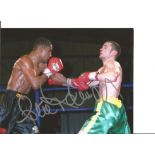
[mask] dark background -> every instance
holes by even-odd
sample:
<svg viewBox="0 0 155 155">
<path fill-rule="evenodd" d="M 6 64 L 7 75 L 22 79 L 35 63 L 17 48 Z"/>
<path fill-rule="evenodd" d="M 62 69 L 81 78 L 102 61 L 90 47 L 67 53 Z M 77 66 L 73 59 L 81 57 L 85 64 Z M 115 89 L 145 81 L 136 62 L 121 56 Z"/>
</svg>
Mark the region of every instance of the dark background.
<svg viewBox="0 0 155 155">
<path fill-rule="evenodd" d="M 133 84 L 133 28 L 94 28 L 75 28 L 61 29 L 57 28 L 41 29 L 18 29 L 12 29 L 10 28 L 6 29 L 2 28 L 1 31 L 1 63 L 0 61 L 1 69 L 0 74 L 1 78 L 0 85 L 6 87 L 14 62 L 21 56 L 30 52 L 31 51 L 34 40 L 40 37 L 45 37 L 51 41 L 54 46 L 53 56 L 56 56 L 61 58 L 63 62 L 64 66 L 63 74 L 67 77 L 73 77 L 77 76 L 86 71 L 95 71 L 101 66 L 101 62 L 98 58 L 99 54 L 99 49 L 104 42 L 108 40 L 113 40 L 119 43 L 122 49 L 122 54 L 118 60 L 122 66 L 123 72 L 123 84 Z M 41 119 L 40 129 L 41 133 L 77 133 L 87 118 L 92 114 L 92 110 L 86 111 L 80 111 L 60 112 L 54 115 L 49 115 Z M 123 86 L 121 92 L 123 99 L 124 104 L 126 108 L 129 122 L 130 126 L 133 132 L 133 87 L 128 87 Z M 61 97 L 66 94 L 66 91 L 51 91 L 46 93 L 47 95 Z M 91 100 L 86 103 L 82 105 L 82 108 L 93 108 L 94 104 Z M 34 100 L 34 92 L 32 91 L 32 96 L 32 100 Z M 43 88 L 49 88 L 46 83 Z"/>
</svg>

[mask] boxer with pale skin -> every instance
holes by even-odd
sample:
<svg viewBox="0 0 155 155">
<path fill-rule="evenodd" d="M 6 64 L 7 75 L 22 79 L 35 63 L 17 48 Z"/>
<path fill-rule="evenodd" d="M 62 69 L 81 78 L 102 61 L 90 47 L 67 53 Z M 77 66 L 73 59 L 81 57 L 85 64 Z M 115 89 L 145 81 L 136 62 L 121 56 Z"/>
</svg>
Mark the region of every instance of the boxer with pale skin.
<svg viewBox="0 0 155 155">
<path fill-rule="evenodd" d="M 97 70 L 99 71 L 93 72 L 86 72 L 79 76 L 79 77 L 71 79 L 69 78 L 67 79 L 63 76 L 59 76 L 59 78 L 55 78 L 56 80 L 65 84 L 75 88 L 81 91 L 86 90 L 94 86 L 99 85 L 99 97 L 98 101 L 96 101 L 94 110 L 94 114 L 85 122 L 79 133 L 101 134 L 112 133 L 118 133 L 123 134 L 130 133 L 130 128 L 128 124 L 126 112 L 123 104 L 121 100 L 119 99 L 118 98 L 120 94 L 122 79 L 122 70 L 121 66 L 116 60 L 116 58 L 120 55 L 121 51 L 120 45 L 117 42 L 113 41 L 108 41 L 104 43 L 100 49 L 100 52 L 99 57 L 102 62 L 103 66 Z"/>
</svg>

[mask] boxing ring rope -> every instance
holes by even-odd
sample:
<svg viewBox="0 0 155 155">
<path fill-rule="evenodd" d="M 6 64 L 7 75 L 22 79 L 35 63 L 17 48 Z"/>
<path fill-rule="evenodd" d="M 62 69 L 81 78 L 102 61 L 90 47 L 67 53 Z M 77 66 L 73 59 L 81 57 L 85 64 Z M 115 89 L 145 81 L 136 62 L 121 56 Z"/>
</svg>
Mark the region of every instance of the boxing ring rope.
<svg viewBox="0 0 155 155">
<path fill-rule="evenodd" d="M 67 108 L 61 109 L 63 108 L 57 109 L 59 108 L 54 109 L 50 109 L 50 112 L 56 112 L 54 111 L 61 112 L 73 112 L 77 111 L 75 112 L 80 111 L 93 111 L 94 107 L 90 108 L 86 107 L 88 108 Z M 67 87 L 56 87 L 54 88 L 43 88 L 43 92 L 53 91 L 66 90 L 69 88 Z M 40 95 L 41 97 L 40 89 L 34 91 L 35 99 L 35 103 L 38 104 L 40 103 Z M 128 88 L 127 89 L 133 88 L 133 84 L 132 83 L 128 83 L 126 84 L 122 84 L 123 89 L 124 88 Z M 40 117 L 36 111 L 37 120 L 36 121 L 38 127 L 40 127 Z M 6 89 L 4 86 L 0 86 L 0 93 L 3 92 L 1 93 L 5 93 Z M 132 106 L 130 106 L 126 108 L 129 110 L 132 110 Z M 71 88 L 69 89 L 73 89 L 75 88 Z"/>
</svg>

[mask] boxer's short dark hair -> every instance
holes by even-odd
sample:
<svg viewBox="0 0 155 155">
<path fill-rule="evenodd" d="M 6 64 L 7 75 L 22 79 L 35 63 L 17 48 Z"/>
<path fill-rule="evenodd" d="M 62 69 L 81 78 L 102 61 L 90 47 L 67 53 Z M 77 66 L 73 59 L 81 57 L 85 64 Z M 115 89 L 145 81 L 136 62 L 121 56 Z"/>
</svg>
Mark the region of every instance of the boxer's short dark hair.
<svg viewBox="0 0 155 155">
<path fill-rule="evenodd" d="M 37 39 L 36 39 L 33 45 L 33 50 L 35 50 L 39 47 L 41 46 L 44 47 L 51 47 L 52 49 L 52 44 L 48 39 L 41 37 Z"/>
<path fill-rule="evenodd" d="M 112 44 L 112 49 L 117 51 L 118 52 L 117 57 L 119 57 L 121 53 L 121 48 L 119 44 L 117 42 L 113 41 L 106 41 Z"/>
</svg>

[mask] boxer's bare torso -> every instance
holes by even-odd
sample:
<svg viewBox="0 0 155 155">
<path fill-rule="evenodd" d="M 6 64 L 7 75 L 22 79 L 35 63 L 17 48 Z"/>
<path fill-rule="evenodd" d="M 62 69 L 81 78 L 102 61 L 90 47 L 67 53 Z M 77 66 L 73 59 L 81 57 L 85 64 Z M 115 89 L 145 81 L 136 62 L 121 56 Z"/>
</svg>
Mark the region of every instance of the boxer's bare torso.
<svg viewBox="0 0 155 155">
<path fill-rule="evenodd" d="M 31 59 L 30 59 L 28 55 L 27 55 L 25 56 L 24 56 L 18 59 L 15 63 L 13 67 L 12 73 L 8 83 L 7 89 L 15 90 L 15 91 L 26 94 L 31 90 L 32 86 L 28 79 L 27 80 L 27 76 L 37 76 L 39 75 L 41 71 L 39 67 L 39 64 L 34 64 Z M 30 69 L 30 73 L 27 74 L 29 75 L 25 75 L 23 71 L 23 70 L 27 70 L 29 71 Z"/>
<path fill-rule="evenodd" d="M 121 67 L 119 63 L 115 61 L 113 61 L 110 65 L 110 69 L 109 66 L 108 62 L 102 67 L 98 70 L 99 76 L 98 74 L 99 78 L 99 97 L 104 97 L 102 98 L 111 97 L 118 97 L 120 93 L 120 89 L 122 80 L 122 71 Z M 113 76 L 114 76 L 114 79 L 110 77 Z M 105 78 L 106 75 L 106 80 Z M 103 80 L 102 78 L 103 76 Z"/>
<path fill-rule="evenodd" d="M 15 63 L 13 67 L 13 68 L 7 87 L 7 89 L 16 91 L 24 94 L 28 94 L 31 89 L 38 89 L 45 81 L 46 83 L 47 77 L 43 74 L 41 74 L 43 71 L 47 66 L 47 62 L 51 55 L 52 54 L 48 54 L 50 53 L 46 51 L 44 52 L 46 55 L 46 62 L 42 61 L 42 57 L 35 52 L 33 52 L 28 55 L 26 55 L 18 59 Z"/>
</svg>

